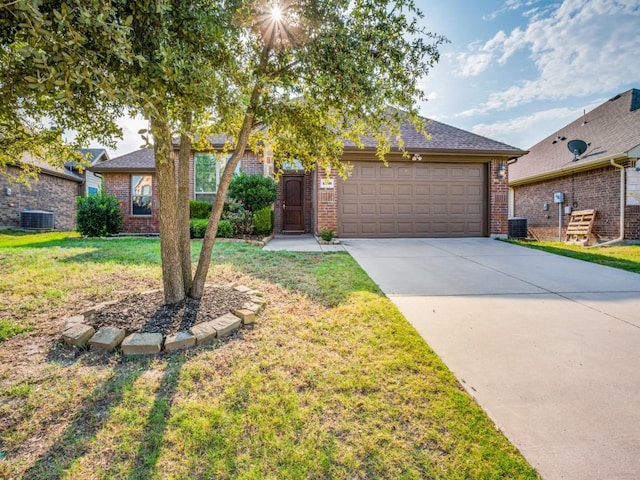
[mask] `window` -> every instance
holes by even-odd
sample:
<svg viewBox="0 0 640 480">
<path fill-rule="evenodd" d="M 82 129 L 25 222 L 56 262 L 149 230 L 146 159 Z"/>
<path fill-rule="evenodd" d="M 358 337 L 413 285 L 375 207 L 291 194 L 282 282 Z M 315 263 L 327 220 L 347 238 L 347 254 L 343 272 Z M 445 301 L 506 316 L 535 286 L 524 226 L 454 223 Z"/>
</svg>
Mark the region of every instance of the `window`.
<svg viewBox="0 0 640 480">
<path fill-rule="evenodd" d="M 152 214 L 151 210 L 152 190 L 152 175 L 131 175 L 132 208 L 131 209 L 132 215 L 147 216 Z"/>
<path fill-rule="evenodd" d="M 97 187 L 89 186 L 87 190 L 88 190 L 88 196 L 91 196 L 98 195 L 98 193 L 99 191 Z"/>
<path fill-rule="evenodd" d="M 211 154 L 199 153 L 195 155 L 195 166 L 194 185 L 195 199 L 198 200 L 213 203 L 224 167 L 231 156 L 229 153 L 227 156 Z M 235 175 L 241 171 L 241 162 L 239 162 L 235 171 Z"/>
</svg>

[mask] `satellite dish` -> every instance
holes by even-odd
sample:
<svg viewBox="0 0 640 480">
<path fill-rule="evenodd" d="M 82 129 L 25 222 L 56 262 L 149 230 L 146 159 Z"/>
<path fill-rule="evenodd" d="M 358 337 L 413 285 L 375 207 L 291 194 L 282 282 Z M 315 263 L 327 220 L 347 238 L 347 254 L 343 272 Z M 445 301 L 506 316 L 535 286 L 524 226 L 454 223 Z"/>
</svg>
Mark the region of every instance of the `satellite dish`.
<svg viewBox="0 0 640 480">
<path fill-rule="evenodd" d="M 579 156 L 583 154 L 587 150 L 588 145 L 585 141 L 577 139 L 568 142 L 567 147 L 574 155 L 573 161 L 577 161 Z"/>
</svg>

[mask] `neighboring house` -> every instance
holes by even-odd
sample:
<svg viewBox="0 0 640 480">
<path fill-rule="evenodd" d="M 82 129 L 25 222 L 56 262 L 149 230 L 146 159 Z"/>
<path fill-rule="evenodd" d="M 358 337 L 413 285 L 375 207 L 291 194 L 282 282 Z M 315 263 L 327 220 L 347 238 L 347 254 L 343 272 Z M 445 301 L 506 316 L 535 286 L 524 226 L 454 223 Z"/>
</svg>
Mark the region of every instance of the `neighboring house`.
<svg viewBox="0 0 640 480">
<path fill-rule="evenodd" d="M 47 218 L 52 220 L 51 226 L 58 230 L 74 230 L 76 206 L 75 199 L 84 181 L 81 177 L 65 168 L 56 168 L 25 155 L 20 161 L 6 167 L 6 171 L 0 174 L 0 226 L 18 228 L 22 226 L 26 218 L 25 212 L 33 212 L 28 214 L 30 220 L 36 214 L 44 214 Z M 37 181 L 31 180 L 29 186 L 9 180 L 18 176 L 23 163 L 27 163 L 40 169 Z M 24 226 L 33 226 L 33 223 L 25 223 Z"/>
<path fill-rule="evenodd" d="M 632 89 L 614 97 L 556 132 L 531 148 L 529 153 L 509 167 L 509 181 L 513 216 L 527 219 L 529 231 L 539 239 L 559 240 L 560 217 L 564 231 L 570 218 L 570 210 L 597 209 L 593 233 L 601 241 L 620 239 L 635 241 L 640 239 L 640 135 L 640 90 Z M 586 151 L 578 156 L 568 150 L 568 143 L 573 140 L 583 140 L 586 145 Z M 554 204 L 554 193 L 564 194 L 564 203 Z"/>
<path fill-rule="evenodd" d="M 66 162 L 64 166 L 65 168 L 84 180 L 78 192 L 78 196 L 86 196 L 98 194 L 102 181 L 102 176 L 98 173 L 87 170 L 87 166 L 93 166 L 105 161 L 109 160 L 108 152 L 104 149 L 90 148 L 92 149 L 81 149 L 79 150 L 82 155 L 86 157 L 89 163 L 88 165 L 79 165 L 75 162 Z"/>
<path fill-rule="evenodd" d="M 336 227 L 339 237 L 462 237 L 505 236 L 507 232 L 507 162 L 526 153 L 514 147 L 431 120 L 426 128 L 431 137 L 427 140 L 409 124 L 403 125 L 402 134 L 409 157 L 404 157 L 397 151 L 388 154 L 388 167 L 376 159 L 374 140 L 365 140 L 365 150 L 347 144 L 342 158 L 353 165 L 352 175 L 346 180 L 337 177 L 335 171 L 328 172 L 318 169 L 307 173 L 295 162 L 285 166 L 280 173 L 277 199 L 275 205 L 275 233 L 317 233 L 324 227 Z M 123 231 L 134 233 L 158 232 L 157 197 L 153 151 L 145 148 L 104 162 L 89 169 L 103 174 L 105 190 L 118 196 L 124 218 Z M 191 198 L 212 201 L 226 159 L 192 151 L 190 179 Z M 248 174 L 270 175 L 274 172 L 271 159 L 247 151 L 238 168 Z M 142 176 L 151 184 L 151 196 L 140 195 L 137 188 Z"/>
</svg>

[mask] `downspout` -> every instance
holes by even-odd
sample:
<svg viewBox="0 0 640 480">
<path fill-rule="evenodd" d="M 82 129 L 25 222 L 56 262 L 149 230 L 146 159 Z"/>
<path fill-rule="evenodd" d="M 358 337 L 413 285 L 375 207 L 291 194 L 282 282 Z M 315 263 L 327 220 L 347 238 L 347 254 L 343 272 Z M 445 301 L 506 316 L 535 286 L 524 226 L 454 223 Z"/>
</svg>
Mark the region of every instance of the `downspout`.
<svg viewBox="0 0 640 480">
<path fill-rule="evenodd" d="M 591 248 L 606 246 L 614 244 L 620 242 L 624 240 L 625 228 L 625 209 L 626 203 L 625 180 L 625 168 L 619 164 L 615 163 L 614 159 L 610 159 L 610 164 L 616 168 L 620 169 L 620 230 L 619 237 L 615 239 L 599 244 L 591 246 Z"/>
</svg>

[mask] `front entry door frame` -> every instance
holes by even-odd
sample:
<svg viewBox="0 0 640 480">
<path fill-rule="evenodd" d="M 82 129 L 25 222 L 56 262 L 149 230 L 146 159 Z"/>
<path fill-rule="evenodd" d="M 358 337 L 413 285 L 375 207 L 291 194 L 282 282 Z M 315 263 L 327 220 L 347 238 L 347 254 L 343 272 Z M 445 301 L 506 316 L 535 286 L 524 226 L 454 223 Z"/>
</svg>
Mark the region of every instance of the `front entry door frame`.
<svg viewBox="0 0 640 480">
<path fill-rule="evenodd" d="M 304 174 L 284 174 L 282 177 L 283 190 L 282 191 L 283 197 L 281 209 L 283 233 L 304 233 L 305 229 L 305 203 Z"/>
</svg>

